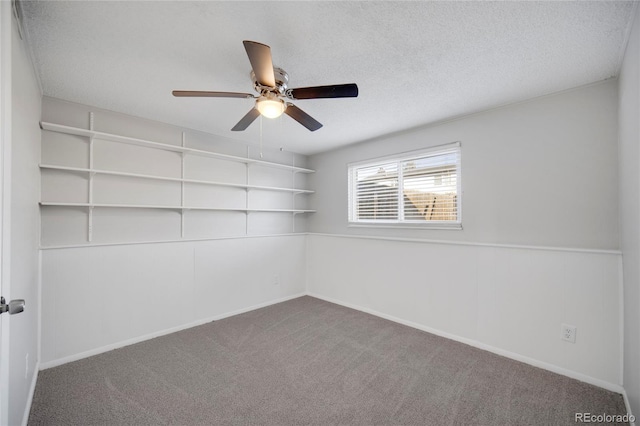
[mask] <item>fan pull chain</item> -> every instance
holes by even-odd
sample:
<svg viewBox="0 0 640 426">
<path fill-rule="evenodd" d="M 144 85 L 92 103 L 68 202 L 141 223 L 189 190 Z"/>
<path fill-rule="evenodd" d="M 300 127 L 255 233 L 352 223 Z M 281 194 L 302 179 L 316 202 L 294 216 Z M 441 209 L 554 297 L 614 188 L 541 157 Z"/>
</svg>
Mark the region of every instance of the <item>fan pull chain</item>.
<svg viewBox="0 0 640 426">
<path fill-rule="evenodd" d="M 260 144 L 259 149 L 260 153 L 260 157 L 262 160 L 263 156 L 262 148 L 263 138 L 263 118 L 261 114 L 260 117 L 260 136 L 259 140 Z"/>
</svg>

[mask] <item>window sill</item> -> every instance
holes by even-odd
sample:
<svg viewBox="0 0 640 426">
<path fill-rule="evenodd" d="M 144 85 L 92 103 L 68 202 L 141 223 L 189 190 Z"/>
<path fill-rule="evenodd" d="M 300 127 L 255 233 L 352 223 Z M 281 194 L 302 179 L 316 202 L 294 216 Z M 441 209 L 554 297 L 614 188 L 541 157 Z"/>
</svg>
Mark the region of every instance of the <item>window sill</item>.
<svg viewBox="0 0 640 426">
<path fill-rule="evenodd" d="M 418 223 L 413 224 L 411 223 L 382 223 L 360 222 L 349 222 L 347 227 L 354 228 L 377 228 L 400 229 L 430 230 L 463 230 L 463 227 L 461 223 L 434 223 L 430 224 Z"/>
</svg>

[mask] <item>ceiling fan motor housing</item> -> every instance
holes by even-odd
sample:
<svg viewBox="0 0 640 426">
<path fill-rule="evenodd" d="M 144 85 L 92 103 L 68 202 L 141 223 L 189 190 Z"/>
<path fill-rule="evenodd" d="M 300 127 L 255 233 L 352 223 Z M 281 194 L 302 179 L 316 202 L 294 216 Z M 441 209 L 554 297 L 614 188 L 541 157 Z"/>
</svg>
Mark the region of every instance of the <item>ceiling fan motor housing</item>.
<svg viewBox="0 0 640 426">
<path fill-rule="evenodd" d="M 256 77 L 254 71 L 250 71 L 250 77 L 254 84 L 254 88 L 258 93 L 263 94 L 266 92 L 275 93 L 278 95 L 284 95 L 287 89 L 288 85 L 289 78 L 287 72 L 282 69 L 278 67 L 273 67 L 274 72 L 276 87 L 264 86 L 257 82 Z"/>
</svg>

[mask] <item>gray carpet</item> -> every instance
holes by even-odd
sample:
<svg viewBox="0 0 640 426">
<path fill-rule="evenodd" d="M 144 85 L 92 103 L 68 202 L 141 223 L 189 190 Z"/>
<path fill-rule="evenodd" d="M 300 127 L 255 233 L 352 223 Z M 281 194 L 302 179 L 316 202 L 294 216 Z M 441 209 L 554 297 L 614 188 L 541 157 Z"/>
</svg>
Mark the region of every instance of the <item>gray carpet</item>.
<svg viewBox="0 0 640 426">
<path fill-rule="evenodd" d="M 625 414 L 625 407 L 621 395 L 373 316 L 310 297 L 303 297 L 123 348 L 40 372 L 28 425 L 160 425 L 167 424 L 190 425 L 306 425 L 351 424 L 464 425 L 575 425 L 574 412 Z"/>
</svg>

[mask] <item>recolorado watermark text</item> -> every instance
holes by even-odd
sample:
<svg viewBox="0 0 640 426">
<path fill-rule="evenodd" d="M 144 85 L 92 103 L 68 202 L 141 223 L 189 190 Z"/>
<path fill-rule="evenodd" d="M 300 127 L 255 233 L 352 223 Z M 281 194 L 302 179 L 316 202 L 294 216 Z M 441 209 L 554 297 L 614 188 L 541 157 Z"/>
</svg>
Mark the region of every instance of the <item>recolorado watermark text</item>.
<svg viewBox="0 0 640 426">
<path fill-rule="evenodd" d="M 632 423 L 636 420 L 634 415 L 628 414 L 601 414 L 589 413 L 586 412 L 582 413 L 575 413 L 574 421 L 577 423 Z"/>
</svg>

